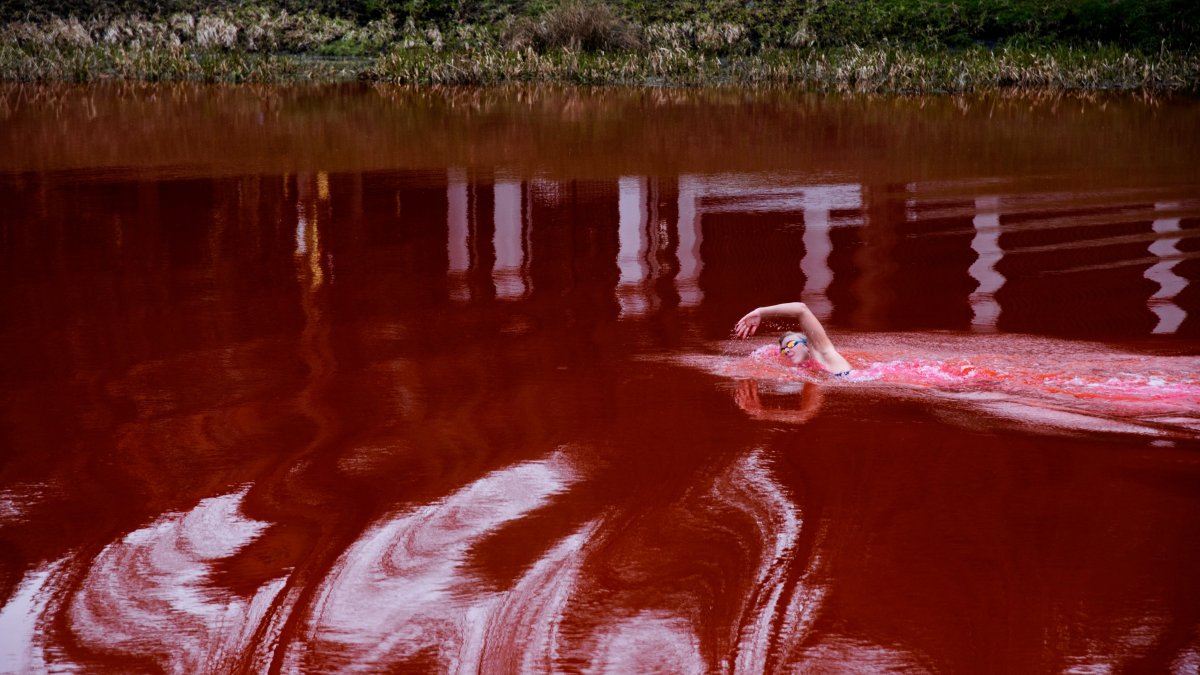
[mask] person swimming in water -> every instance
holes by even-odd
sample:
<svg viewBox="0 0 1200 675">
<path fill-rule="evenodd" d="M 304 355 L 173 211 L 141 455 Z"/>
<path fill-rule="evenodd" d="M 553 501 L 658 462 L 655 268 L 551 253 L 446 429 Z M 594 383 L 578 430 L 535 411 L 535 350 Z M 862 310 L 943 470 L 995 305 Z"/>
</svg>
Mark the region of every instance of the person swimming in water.
<svg viewBox="0 0 1200 675">
<path fill-rule="evenodd" d="M 783 334 L 779 340 L 781 354 L 794 365 L 799 366 L 812 363 L 837 377 L 848 376 L 852 369 L 848 361 L 837 351 L 817 318 L 803 302 L 791 302 L 753 309 L 739 320 L 734 329 L 739 338 L 745 338 L 755 334 L 764 318 L 796 318 L 802 332 L 790 331 Z"/>
</svg>

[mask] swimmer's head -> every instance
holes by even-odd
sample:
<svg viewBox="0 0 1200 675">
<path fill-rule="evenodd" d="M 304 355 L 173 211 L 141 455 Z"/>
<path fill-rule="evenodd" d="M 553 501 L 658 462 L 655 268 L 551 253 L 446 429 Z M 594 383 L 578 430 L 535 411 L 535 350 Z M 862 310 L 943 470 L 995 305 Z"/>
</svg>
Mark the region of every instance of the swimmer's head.
<svg viewBox="0 0 1200 675">
<path fill-rule="evenodd" d="M 792 363 L 797 365 L 803 362 L 807 359 L 809 352 L 807 337 L 803 333 L 791 331 L 783 334 L 779 339 L 780 351 L 782 355 Z"/>
</svg>

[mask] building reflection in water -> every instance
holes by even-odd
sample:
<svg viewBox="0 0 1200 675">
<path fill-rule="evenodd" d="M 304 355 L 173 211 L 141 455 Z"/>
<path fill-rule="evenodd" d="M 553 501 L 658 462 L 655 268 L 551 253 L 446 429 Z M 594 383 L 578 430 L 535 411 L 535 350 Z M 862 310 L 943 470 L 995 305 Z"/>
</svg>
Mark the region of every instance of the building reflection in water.
<svg viewBox="0 0 1200 675">
<path fill-rule="evenodd" d="M 321 214 L 318 205 L 330 202 L 329 177 L 324 171 L 314 176 L 302 173 L 296 177 L 297 189 L 296 257 L 303 265 L 302 275 L 314 290 L 324 283 L 324 271 L 322 267 L 322 244 L 320 236 Z"/>
<path fill-rule="evenodd" d="M 828 317 L 833 307 L 826 294 L 834 277 L 829 265 L 829 256 L 833 249 L 830 226 L 855 224 L 856 220 L 831 220 L 831 212 L 862 209 L 861 186 L 845 184 L 823 185 L 791 185 L 766 176 L 720 175 L 712 177 L 681 177 L 680 216 L 681 266 L 703 268 L 698 246 L 690 249 L 684 245 L 685 232 L 695 232 L 687 238 L 697 242 L 702 239 L 701 220 L 705 214 L 773 214 L 802 216 L 804 228 L 803 243 L 804 253 L 799 266 L 804 276 L 804 286 L 800 296 L 820 317 Z M 685 257 L 684 252 L 696 256 L 694 260 Z M 682 206 L 686 203 L 690 206 L 686 212 Z"/>
<path fill-rule="evenodd" d="M 637 316 L 645 314 L 657 305 L 646 283 L 650 268 L 648 256 L 648 209 L 647 200 L 648 190 L 646 177 L 626 177 L 619 178 L 619 221 L 618 225 L 619 243 L 618 258 L 619 278 L 617 296 L 622 316 Z"/>
<path fill-rule="evenodd" d="M 470 259 L 468 213 L 468 189 L 466 172 L 463 168 L 453 167 L 447 170 L 447 196 L 448 208 L 447 212 L 448 244 L 447 249 L 449 265 L 448 271 L 451 297 L 455 300 L 464 301 L 469 299 L 469 290 L 466 279 L 470 266 Z"/>
<path fill-rule="evenodd" d="M 969 269 L 970 276 L 978 282 L 978 286 L 970 296 L 970 302 L 973 313 L 972 328 L 978 331 L 995 330 L 1001 313 L 1001 308 L 995 296 L 1005 282 L 1005 277 L 996 270 L 996 266 L 1003 256 L 999 241 L 1001 230 L 1000 225 L 999 198 L 988 196 L 975 198 L 976 211 L 973 221 L 975 233 L 971 246 L 978 257 Z"/>
<path fill-rule="evenodd" d="M 703 300 L 703 294 L 699 285 L 699 279 L 702 268 L 700 249 L 702 241 L 700 213 L 698 207 L 704 185 L 697 177 L 685 175 L 679 177 L 678 206 L 678 246 L 677 253 L 679 266 L 675 284 L 682 306 L 696 306 Z"/>
<path fill-rule="evenodd" d="M 522 183 L 515 180 L 497 180 L 494 185 L 494 235 L 495 265 L 491 275 L 497 299 L 510 300 L 522 298 L 527 292 L 525 278 L 525 257 L 527 248 L 525 239 Z"/>
<path fill-rule="evenodd" d="M 800 266 L 805 276 L 805 283 L 802 299 L 821 319 L 832 315 L 832 304 L 828 298 L 828 290 L 833 280 L 833 274 L 829 261 L 834 246 L 829 229 L 836 223 L 831 220 L 831 211 L 860 209 L 862 205 L 861 190 L 858 185 L 833 185 L 815 187 L 805 191 L 804 210 L 805 229 L 804 234 L 805 254 Z"/>
<path fill-rule="evenodd" d="M 669 279 L 680 306 L 691 307 L 698 306 L 704 297 L 699 284 L 702 265 L 700 250 L 702 241 L 699 202 L 702 195 L 702 183 L 697 177 L 684 175 L 679 177 L 674 187 L 669 180 L 625 176 L 618 179 L 618 257 L 619 279 L 616 293 L 622 316 L 639 316 L 658 309 L 661 303 L 654 293 L 654 288 L 674 271 L 673 278 Z M 676 221 L 672 225 L 669 211 L 661 201 L 669 197 L 672 187 L 676 188 Z M 672 247 L 675 259 L 671 264 L 662 265 L 662 256 L 670 256 Z"/>
<path fill-rule="evenodd" d="M 488 200 L 475 191 L 487 187 L 469 183 L 467 170 L 457 167 L 447 169 L 447 243 L 448 273 L 451 299 L 462 301 L 471 300 L 471 283 L 479 284 L 480 276 L 488 279 L 492 289 L 486 289 L 485 295 L 500 300 L 516 300 L 525 297 L 529 291 L 527 259 L 529 250 L 528 231 L 528 203 L 525 183 L 516 179 L 498 178 L 491 185 L 490 196 L 492 232 L 489 238 L 482 224 Z"/>
<path fill-rule="evenodd" d="M 1155 240 L 1149 247 L 1149 251 L 1161 259 L 1144 272 L 1145 277 L 1157 283 L 1160 287 L 1151 296 L 1148 302 L 1149 308 L 1158 318 L 1158 322 L 1152 331 L 1157 334 L 1176 332 L 1188 314 L 1184 309 L 1173 301 L 1187 285 L 1187 280 L 1175 273 L 1174 268 L 1179 262 L 1180 250 L 1177 245 L 1183 240 L 1179 237 L 1169 237 Z M 1168 217 L 1155 219 L 1152 224 L 1153 231 L 1161 235 L 1181 232 L 1181 217 Z M 1178 205 L 1167 203 L 1156 203 L 1155 209 L 1161 211 L 1169 211 Z"/>
<path fill-rule="evenodd" d="M 1127 216 L 1150 208 L 1121 195 L 997 194 L 994 184 L 908 184 L 903 190 L 852 183 L 811 184 L 760 174 L 685 174 L 673 177 L 624 175 L 609 183 L 508 178 L 451 167 L 446 175 L 447 272 L 451 299 L 469 300 L 473 289 L 497 300 L 518 300 L 531 295 L 534 250 L 557 258 L 593 229 L 606 227 L 602 216 L 616 208 L 614 295 L 620 317 L 642 317 L 670 308 L 697 308 L 708 296 L 725 294 L 723 275 L 742 264 L 746 255 L 759 256 L 766 296 L 803 299 L 821 318 L 830 319 L 838 305 L 842 324 L 860 328 L 925 327 L 987 332 L 1016 329 L 1047 311 L 1043 297 L 1030 297 L 1031 279 L 1044 274 L 1072 274 L 1142 264 L 1128 250 L 1111 248 L 1111 229 L 1137 230 Z M 1155 218 L 1150 252 L 1159 258 L 1143 274 L 1159 286 L 1149 298 L 1109 298 L 1146 304 L 1157 317 L 1154 333 L 1176 333 L 1188 315 L 1175 299 L 1190 283 L 1174 269 L 1187 255 L 1177 247 L 1188 231 L 1181 223 L 1189 212 L 1176 203 L 1155 205 L 1157 214 L 1186 214 Z M 1084 303 L 1059 308 L 1059 322 L 1068 332 L 1074 322 L 1100 322 Z M 534 231 L 566 224 L 548 250 L 535 245 Z M 1022 245 L 1029 241 L 1052 241 L 1066 236 L 1067 250 L 1050 257 L 1054 244 Z M 912 297 L 893 297 L 898 293 L 925 299 L 914 309 L 900 310 Z M 542 275 L 564 261 L 541 261 Z M 1109 262 L 1073 266 L 1101 254 Z M 1002 303 L 1010 302 L 1017 314 L 1007 320 Z M 1004 233 L 1014 238 L 1007 250 L 1000 243 Z M 571 220 L 583 214 L 589 219 L 587 227 Z"/>
</svg>

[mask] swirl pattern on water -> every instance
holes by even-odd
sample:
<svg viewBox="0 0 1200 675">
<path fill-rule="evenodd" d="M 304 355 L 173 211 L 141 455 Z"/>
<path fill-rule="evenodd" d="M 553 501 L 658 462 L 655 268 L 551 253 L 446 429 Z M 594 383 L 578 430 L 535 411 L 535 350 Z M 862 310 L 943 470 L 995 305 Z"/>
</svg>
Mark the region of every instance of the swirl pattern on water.
<svg viewBox="0 0 1200 675">
<path fill-rule="evenodd" d="M 617 596 L 596 592 L 616 558 L 596 554 L 607 538 L 617 535 L 610 525 L 615 513 L 592 519 L 555 543 L 509 588 L 483 593 L 465 565 L 473 547 L 495 530 L 543 506 L 581 479 L 566 452 L 497 470 L 445 498 L 379 521 L 354 542 L 326 575 L 309 609 L 302 639 L 290 640 L 282 666 L 289 672 L 368 672 L 407 667 L 452 672 L 555 672 L 572 662 L 591 672 L 704 672 L 759 673 L 809 658 L 804 644 L 825 592 L 817 579 L 820 558 L 803 554 L 798 547 L 803 524 L 797 506 L 773 479 L 761 450 L 754 450 L 713 473 L 707 490 L 687 494 L 668 511 L 691 514 L 692 526 L 729 536 L 757 560 L 747 589 L 727 588 L 721 601 L 738 608 L 731 632 L 724 639 L 697 623 L 700 617 L 659 607 L 627 605 Z M 212 569 L 262 533 L 265 524 L 242 516 L 243 491 L 202 500 L 190 512 L 169 514 L 107 546 L 91 563 L 65 609 L 71 635 L 82 645 L 172 673 L 266 670 L 281 637 L 268 610 L 287 580 L 273 579 L 246 598 L 213 586 Z M 65 560 L 28 576 L 22 586 L 23 601 L 12 603 L 1 622 L 29 637 L 37 624 L 52 620 L 58 608 L 50 601 L 54 579 L 69 562 Z M 30 652 L 9 659 L 35 669 L 74 669 L 85 665 L 29 644 Z"/>
<path fill-rule="evenodd" d="M 216 672 L 248 667 L 253 636 L 269 605 L 283 586 L 284 578 L 266 583 L 250 599 L 215 590 L 209 579 L 215 563 L 232 555 L 260 534 L 265 525 L 239 515 L 244 491 L 203 500 L 187 514 L 170 514 L 106 547 L 95 559 L 68 607 L 72 632 L 81 643 L 99 650 L 115 650 L 158 665 L 168 672 Z"/>
<path fill-rule="evenodd" d="M 321 587 L 313 609 L 306 642 L 289 656 L 292 669 L 308 669 L 310 654 L 323 653 L 323 667 L 376 673 L 384 665 L 429 654 L 450 672 L 476 672 L 498 658 L 523 671 L 548 658 L 549 639 L 543 634 L 577 571 L 581 549 L 596 525 L 590 523 L 555 546 L 507 593 L 472 593 L 477 583 L 462 568 L 469 549 L 492 531 L 540 506 L 577 479 L 564 456 L 558 455 L 546 461 L 521 464 L 492 473 L 435 504 L 427 505 L 375 525 L 345 552 Z M 504 649 L 484 648 L 499 641 Z M 328 654 L 343 655 L 333 661 Z"/>
</svg>

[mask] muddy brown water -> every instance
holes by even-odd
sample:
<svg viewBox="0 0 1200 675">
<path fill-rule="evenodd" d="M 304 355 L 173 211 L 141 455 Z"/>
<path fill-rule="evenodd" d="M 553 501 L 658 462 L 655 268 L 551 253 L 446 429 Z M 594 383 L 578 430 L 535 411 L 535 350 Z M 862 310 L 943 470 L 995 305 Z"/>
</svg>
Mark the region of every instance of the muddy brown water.
<svg viewBox="0 0 1200 675">
<path fill-rule="evenodd" d="M 114 85 L 0 87 L 0 670 L 112 672 L 1196 672 L 1200 661 L 1200 101 L 1099 96 L 825 97 L 785 90 L 461 89 Z M 730 338 L 734 321 L 756 305 L 804 300 L 856 369 L 845 379 L 782 365 L 773 342 L 781 323 L 744 342 Z"/>
</svg>

